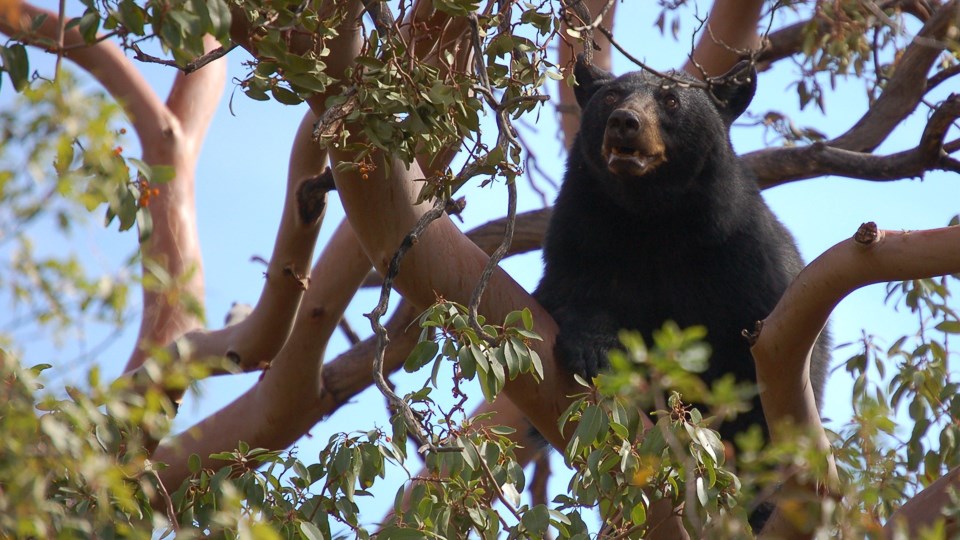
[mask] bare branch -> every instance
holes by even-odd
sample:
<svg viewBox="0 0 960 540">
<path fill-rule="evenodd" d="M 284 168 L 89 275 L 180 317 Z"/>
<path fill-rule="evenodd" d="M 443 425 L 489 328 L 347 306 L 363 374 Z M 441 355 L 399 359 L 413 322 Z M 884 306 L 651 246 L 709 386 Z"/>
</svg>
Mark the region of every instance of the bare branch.
<svg viewBox="0 0 960 540">
<path fill-rule="evenodd" d="M 883 92 L 858 122 L 847 132 L 829 142 L 830 147 L 852 151 L 869 152 L 879 146 L 899 123 L 914 111 L 927 92 L 927 75 L 931 67 L 947 44 L 947 35 L 951 28 L 956 29 L 960 10 L 960 1 L 952 0 L 938 9 L 917 34 L 898 60 L 894 74 L 888 81 Z"/>
<path fill-rule="evenodd" d="M 947 80 L 959 74 L 960 74 L 960 63 L 958 63 L 939 71 L 928 79 L 926 87 L 928 92 Z"/>
<path fill-rule="evenodd" d="M 420 216 L 416 224 L 403 239 L 390 261 L 385 273 L 378 305 L 366 316 L 370 319 L 376 342 L 376 349 L 372 370 L 373 382 L 381 393 L 387 398 L 389 407 L 402 415 L 409 431 L 419 440 L 433 447 L 433 442 L 420 423 L 416 414 L 406 402 L 396 394 L 386 380 L 384 374 L 385 351 L 389 342 L 388 330 L 380 322 L 387 309 L 393 282 L 399 272 L 400 263 L 408 251 L 419 241 L 419 237 L 426 232 L 428 226 L 444 215 L 446 201 L 438 200 L 431 209 Z"/>
<path fill-rule="evenodd" d="M 186 74 L 190 74 L 215 61 L 225 56 L 238 46 L 232 43 L 229 47 L 220 46 L 215 48 L 211 48 L 204 54 L 181 66 L 178 62 L 154 56 L 143 52 L 135 42 L 132 46 L 135 60 L 146 63 L 153 63 L 175 68 Z"/>
<path fill-rule="evenodd" d="M 960 95 L 954 94 L 938 105 L 931 117 L 916 148 L 885 156 L 851 151 L 835 147 L 830 143 L 816 143 L 808 146 L 765 149 L 746 154 L 743 158 L 745 164 L 753 170 L 764 189 L 793 181 L 825 175 L 833 175 L 880 181 L 894 180 L 912 177 L 922 177 L 927 170 L 960 170 L 955 160 L 945 151 L 944 140 L 947 131 L 960 115 Z"/>
</svg>

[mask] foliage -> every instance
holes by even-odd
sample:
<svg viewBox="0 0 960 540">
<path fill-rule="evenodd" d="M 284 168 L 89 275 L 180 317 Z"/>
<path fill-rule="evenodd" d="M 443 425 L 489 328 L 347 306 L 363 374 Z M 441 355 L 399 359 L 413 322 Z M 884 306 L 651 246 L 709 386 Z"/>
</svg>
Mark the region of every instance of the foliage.
<svg viewBox="0 0 960 540">
<path fill-rule="evenodd" d="M 151 478 L 153 468 L 143 447 L 144 436 L 157 436 L 166 432 L 169 403 L 164 403 L 157 391 L 140 394 L 115 384 L 108 387 L 100 382 L 98 369 L 91 370 L 88 377 L 89 389 L 68 389 L 69 399 L 58 399 L 49 394 L 42 394 L 38 376 L 49 364 L 26 369 L 12 356 L 0 350 L 0 381 L 4 411 L 0 418 L 0 427 L 4 434 L 0 449 L 0 537 L 115 537 L 150 538 L 155 516 L 148 505 L 148 498 L 155 493 Z"/>
<path fill-rule="evenodd" d="M 46 245 L 36 246 L 36 231 L 52 228 L 69 238 L 80 225 L 89 221 L 89 213 L 106 206 L 105 225 L 117 220 L 120 230 L 131 229 L 136 223 L 142 239 L 150 235 L 150 217 L 145 208 L 150 196 L 151 182 L 164 182 L 170 178 L 171 169 L 161 167 L 151 168 L 138 160 L 124 157 L 122 143 L 125 129 L 116 127 L 119 107 L 99 93 L 91 93 L 79 86 L 69 71 L 63 71 L 55 82 L 39 81 L 24 89 L 15 108 L 0 112 L 0 197 L 4 202 L 0 212 L 0 245 L 9 251 L 9 258 L 0 262 L 0 287 L 5 289 L 12 304 L 2 328 L 7 332 L 34 325 L 51 326 L 59 335 L 70 331 L 72 339 L 79 338 L 77 320 L 88 317 L 120 328 L 128 322 L 128 295 L 131 281 L 125 269 L 114 275 L 89 275 L 74 249 L 58 250 Z M 140 170 L 132 177 L 128 162 Z"/>
</svg>

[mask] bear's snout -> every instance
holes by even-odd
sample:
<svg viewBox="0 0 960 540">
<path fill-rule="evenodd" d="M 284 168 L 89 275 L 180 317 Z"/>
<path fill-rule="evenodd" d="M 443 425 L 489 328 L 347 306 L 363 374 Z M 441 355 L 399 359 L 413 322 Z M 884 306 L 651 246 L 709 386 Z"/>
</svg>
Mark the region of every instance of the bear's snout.
<svg viewBox="0 0 960 540">
<path fill-rule="evenodd" d="M 657 116 L 650 108 L 650 104 L 635 99 L 629 101 L 612 112 L 607 119 L 603 138 L 602 155 L 609 172 L 618 176 L 641 176 L 651 171 L 666 160 L 665 146 L 660 134 Z"/>
<path fill-rule="evenodd" d="M 630 110 L 626 109 L 617 109 L 609 117 L 606 128 L 611 137 L 625 139 L 633 139 L 638 135 L 641 126 L 640 119 L 637 114 Z"/>
</svg>

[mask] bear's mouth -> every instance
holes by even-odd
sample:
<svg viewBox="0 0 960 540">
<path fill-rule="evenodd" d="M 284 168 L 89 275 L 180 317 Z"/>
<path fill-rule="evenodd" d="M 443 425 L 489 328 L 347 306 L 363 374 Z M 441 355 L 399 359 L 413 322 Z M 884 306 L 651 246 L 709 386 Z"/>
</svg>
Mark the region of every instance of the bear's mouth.
<svg viewBox="0 0 960 540">
<path fill-rule="evenodd" d="M 630 146 L 618 145 L 605 148 L 603 153 L 606 160 L 607 168 L 612 174 L 623 175 L 639 176 L 647 173 L 655 168 L 665 161 L 664 157 L 662 153 L 657 153 L 650 155 L 643 153 L 640 149 Z"/>
</svg>

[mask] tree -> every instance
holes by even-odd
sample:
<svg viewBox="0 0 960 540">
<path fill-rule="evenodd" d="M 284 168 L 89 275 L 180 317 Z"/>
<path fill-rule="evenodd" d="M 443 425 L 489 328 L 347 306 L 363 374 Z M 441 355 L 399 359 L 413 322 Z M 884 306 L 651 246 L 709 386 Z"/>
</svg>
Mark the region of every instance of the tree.
<svg viewBox="0 0 960 540">
<path fill-rule="evenodd" d="M 424 450 L 425 464 L 448 479 L 415 481 L 407 500 L 424 501 L 382 532 L 387 538 L 422 531 L 455 536 L 471 528 L 495 535 L 498 526 L 537 538 L 551 522 L 560 536 L 582 532 L 579 505 L 596 501 L 613 535 L 737 534 L 744 508 L 778 490 L 778 511 L 765 533 L 808 536 L 818 527 L 854 534 L 956 525 L 940 518 L 952 509 L 950 486 L 957 464 L 948 335 L 960 330 L 942 275 L 960 272 L 957 227 L 901 234 L 868 225 L 809 265 L 753 339 L 761 394 L 774 437 L 767 452 L 741 444 L 735 478 L 702 417 L 679 402 L 645 404 L 625 399 L 642 383 L 667 391 L 666 380 L 696 382 L 677 370 L 676 356 L 696 349 L 697 332 L 666 328 L 660 343 L 630 346 L 624 373 L 644 363 L 644 381 L 626 375 L 600 379 L 597 396 L 554 367 L 551 344 L 557 331 L 550 318 L 496 263 L 508 253 L 536 249 L 545 224 L 544 210 L 516 216 L 517 179 L 535 168 L 513 123 L 543 107 L 547 79 L 568 79 L 572 54 L 582 46 L 601 64 L 620 43 L 610 27 L 617 3 L 422 2 L 237 3 L 138 3 L 123 1 L 86 4 L 76 20 L 25 4 L 5 3 L 0 28 L 13 39 L 3 47 L 3 69 L 30 105 L 11 113 L 5 147 L 20 144 L 46 171 L 41 194 L 11 170 L 4 193 L 14 231 L 47 214 L 68 225 L 85 209 L 108 207 L 108 219 L 139 230 L 143 321 L 124 375 L 107 390 L 92 376 L 89 393 L 71 391 L 71 400 L 42 402 L 54 413 L 34 415 L 34 372 L 19 367 L 13 353 L 3 353 L 7 400 L 21 405 L 6 431 L 37 442 L 4 450 L 12 467 L 29 453 L 22 471 L 69 470 L 33 491 L 25 480 L 0 484 L 0 495 L 35 518 L 50 500 L 61 504 L 48 521 L 6 521 L 8 534 L 37 535 L 96 527 L 127 534 L 150 529 L 136 513 L 207 531 L 330 535 L 330 516 L 364 536 L 353 497 L 379 475 L 384 459 L 404 461 L 408 435 Z M 699 30 L 688 70 L 705 78 L 722 73 L 745 53 L 763 68 L 791 59 L 802 69 L 795 85 L 801 104 L 826 108 L 836 79 L 849 72 L 864 82 L 871 107 L 849 130 L 832 139 L 772 111 L 760 119 L 783 143 L 744 155 L 765 187 L 829 174 L 871 180 L 905 179 L 935 170 L 956 172 L 958 98 L 937 94 L 957 72 L 958 2 L 717 2 Z M 309 104 L 291 152 L 285 204 L 260 301 L 246 317 L 220 330 L 208 330 L 201 319 L 204 281 L 193 200 L 196 160 L 225 78 L 223 55 L 245 48 L 253 60 L 238 88 L 252 99 Z M 902 359 L 889 387 L 868 378 L 868 363 L 883 371 L 884 356 L 868 345 L 845 365 L 856 375 L 857 431 L 827 436 L 804 379 L 806 355 L 836 302 L 859 285 L 890 280 L 923 322 L 913 351 L 900 340 L 885 355 Z M 125 282 L 90 283 L 67 261 L 30 257 L 26 235 L 19 235 L 23 255 L 9 280 L 14 293 L 65 328 L 76 322 L 65 299 L 110 316 L 125 297 Z M 390 440 L 380 431 L 335 437 L 312 466 L 278 453 L 370 384 L 376 384 L 397 414 Z M 551 509 L 541 503 L 519 508 L 514 496 L 535 447 L 526 439 L 528 420 L 579 469 L 574 491 Z M 198 376 L 262 370 L 260 382 L 228 406 L 177 437 L 164 437 L 184 391 Z M 472 390 L 455 382 L 456 403 L 437 408 L 426 389 L 400 398 L 382 376 L 455 358 L 459 377 L 478 380 L 487 402 L 469 422 L 461 398 Z M 370 317 L 377 334 L 317 367 L 348 303 L 373 267 L 382 278 L 384 295 Z M 106 102 L 75 107 L 61 57 L 74 62 L 97 79 L 126 113 L 144 151 L 141 160 L 125 159 L 109 127 Z M 508 217 L 464 236 L 450 217 L 461 185 L 502 179 L 508 191 Z M 930 111 L 915 147 L 888 155 L 876 149 L 905 118 L 919 109 Z M 310 267 L 328 191 L 335 188 L 348 216 Z M 123 53 L 180 70 L 164 103 Z M 908 401 L 913 428 L 909 442 L 890 446 L 888 412 Z M 26 45 L 57 55 L 53 82 L 31 78 Z M 657 22 L 663 31 L 688 14 L 679 3 L 662 8 Z M 404 298 L 382 327 L 391 286 Z M 641 412 L 651 407 L 674 412 L 655 424 Z M 493 118 L 492 138 L 478 130 L 483 112 Z M 561 112 L 571 110 L 568 87 L 560 84 Z M 942 429 L 937 453 L 927 438 L 930 427 Z M 57 287 L 67 282 L 81 293 L 61 299 Z M 286 490 L 271 482 L 289 471 L 295 477 Z M 556 42 L 561 60 L 552 63 L 545 51 Z M 618 479 L 612 488 L 599 479 L 601 471 Z M 734 393 L 716 406 L 736 406 Z M 99 458 L 109 458 L 101 470 L 89 468 Z M 94 469 L 115 480 L 98 483 Z M 769 462 L 784 465 L 770 478 Z M 416 320 L 425 330 L 404 332 Z"/>
</svg>

